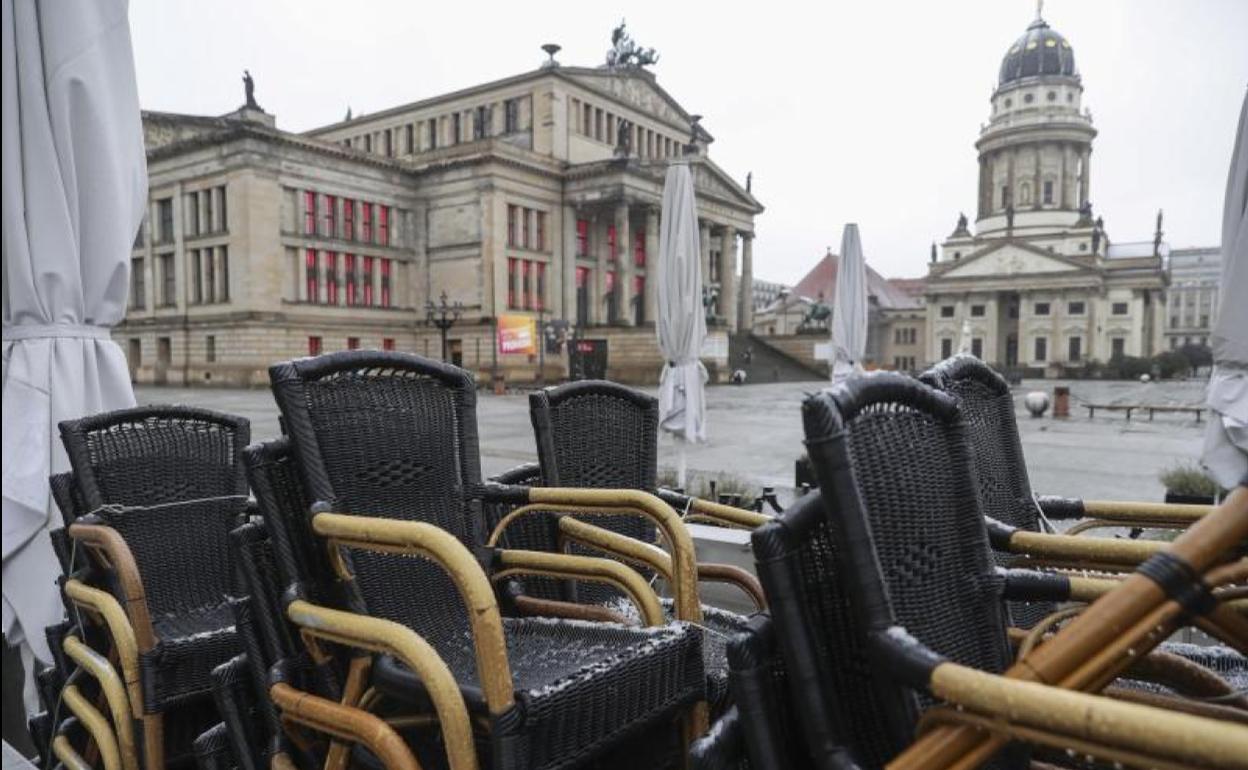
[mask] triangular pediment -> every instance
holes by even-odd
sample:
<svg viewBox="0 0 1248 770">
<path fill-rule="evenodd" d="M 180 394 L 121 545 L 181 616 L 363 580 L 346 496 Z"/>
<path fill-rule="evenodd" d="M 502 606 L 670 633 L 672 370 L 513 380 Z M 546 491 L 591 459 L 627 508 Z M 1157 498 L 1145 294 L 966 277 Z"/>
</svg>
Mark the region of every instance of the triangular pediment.
<svg viewBox="0 0 1248 770">
<path fill-rule="evenodd" d="M 764 209 L 755 198 L 709 159 L 704 158 L 690 165 L 695 185 L 695 195 L 709 194 L 739 206 L 750 209 L 759 214 Z"/>
<path fill-rule="evenodd" d="M 560 72 L 579 85 L 608 95 L 638 110 L 670 124 L 680 125 L 687 134 L 690 127 L 690 115 L 674 98 L 655 82 L 653 76 L 644 72 L 621 73 L 603 69 L 568 68 Z"/>
<path fill-rule="evenodd" d="M 958 265 L 944 272 L 940 278 L 955 278 L 1063 273 L 1093 272 L 1091 267 L 1018 241 L 1004 241 L 987 247 L 962 259 Z"/>
</svg>

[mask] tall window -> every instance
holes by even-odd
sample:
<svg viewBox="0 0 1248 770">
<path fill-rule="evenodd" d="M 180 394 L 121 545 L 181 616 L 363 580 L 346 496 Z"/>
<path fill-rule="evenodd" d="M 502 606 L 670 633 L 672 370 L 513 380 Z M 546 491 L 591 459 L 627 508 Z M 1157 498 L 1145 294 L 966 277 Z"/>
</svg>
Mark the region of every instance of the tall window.
<svg viewBox="0 0 1248 770">
<path fill-rule="evenodd" d="M 637 267 L 644 267 L 646 264 L 646 249 L 645 234 L 644 230 L 640 230 L 634 233 L 634 262 Z"/>
<path fill-rule="evenodd" d="M 190 265 L 192 293 L 191 300 L 193 304 L 199 304 L 203 302 L 203 293 L 201 265 L 201 251 L 197 249 L 190 251 Z"/>
<path fill-rule="evenodd" d="M 521 289 L 522 305 L 525 310 L 532 310 L 532 292 L 531 275 L 533 262 L 524 259 L 521 264 Z"/>
<path fill-rule="evenodd" d="M 479 106 L 475 111 L 474 128 L 473 126 L 474 140 L 479 140 L 488 137 L 490 133 L 489 128 L 489 124 L 491 121 L 490 109 L 486 106 Z"/>
<path fill-rule="evenodd" d="M 614 225 L 609 225 L 607 230 L 608 250 L 608 258 L 610 262 L 617 262 L 617 246 L 616 229 Z"/>
<path fill-rule="evenodd" d="M 438 145 L 437 128 L 437 118 L 428 121 L 428 145 L 429 149 L 436 149 Z"/>
<path fill-rule="evenodd" d="M 304 235 L 316 235 L 316 213 L 317 197 L 315 192 L 311 191 L 305 191 Z"/>
<path fill-rule="evenodd" d="M 513 309 L 517 308 L 516 295 L 515 291 L 518 266 L 517 264 L 518 260 L 510 257 L 507 261 L 507 305 L 509 309 Z"/>
<path fill-rule="evenodd" d="M 533 300 L 534 309 L 540 311 L 544 309 L 544 298 L 546 291 L 546 271 L 547 265 L 543 262 L 538 262 L 534 264 L 536 273 L 535 279 L 534 302 Z"/>
<path fill-rule="evenodd" d="M 1079 362 L 1081 359 L 1081 351 L 1082 339 L 1078 336 L 1071 336 L 1068 341 L 1068 361 L 1073 362 Z"/>
<path fill-rule="evenodd" d="M 372 306 L 374 301 L 373 284 L 373 269 L 374 257 L 362 257 L 363 266 L 362 285 L 362 298 L 364 306 Z"/>
<path fill-rule="evenodd" d="M 372 137 L 371 133 L 364 136 L 364 147 L 366 152 L 372 152 Z"/>
<path fill-rule="evenodd" d="M 348 198 L 343 198 L 343 230 L 342 237 L 347 240 L 355 240 L 355 200 Z"/>
<path fill-rule="evenodd" d="M 308 336 L 308 352 L 309 356 L 317 356 L 321 354 L 322 350 L 322 338 L 319 336 Z"/>
<path fill-rule="evenodd" d="M 519 131 L 519 100 L 514 98 L 504 101 L 504 133 L 513 133 Z"/>
<path fill-rule="evenodd" d="M 1050 206 L 1053 202 L 1053 180 L 1045 180 L 1043 183 L 1043 203 Z"/>
<path fill-rule="evenodd" d="M 318 260 L 316 250 L 308 248 L 305 252 L 306 280 L 306 293 L 307 301 L 311 303 L 317 303 L 319 300 L 319 289 Z"/>
<path fill-rule="evenodd" d="M 616 275 L 615 271 L 607 271 L 605 278 L 605 291 L 607 306 L 607 315 L 608 323 L 615 324 L 618 320 L 618 295 L 616 283 Z"/>
<path fill-rule="evenodd" d="M 338 299 L 337 253 L 333 251 L 327 251 L 325 257 L 325 268 L 327 299 L 327 303 L 331 305 L 338 305 Z"/>
<path fill-rule="evenodd" d="M 393 156 L 393 152 L 392 131 L 388 129 L 382 132 L 384 148 L 384 154 L 387 156 Z"/>
<path fill-rule="evenodd" d="M 952 356 L 952 350 L 953 342 L 952 338 L 941 338 L 941 358 L 946 359 Z"/>
<path fill-rule="evenodd" d="M 204 274 L 204 293 L 205 301 L 209 303 L 215 303 L 217 300 L 217 275 L 215 255 L 216 249 L 209 248 L 202 251 Z"/>
<path fill-rule="evenodd" d="M 219 247 L 220 261 L 220 285 L 219 300 L 227 303 L 230 299 L 230 283 L 229 260 L 228 246 Z"/>
<path fill-rule="evenodd" d="M 366 202 L 361 204 L 361 238 L 365 243 L 373 243 L 373 204 Z"/>
<path fill-rule="evenodd" d="M 205 361 L 211 363 L 216 361 L 216 340 L 215 335 L 206 335 L 205 340 Z"/>
<path fill-rule="evenodd" d="M 391 278 L 392 260 L 383 258 L 379 260 L 380 264 L 381 304 L 382 308 L 389 308 L 391 305 Z"/>
<path fill-rule="evenodd" d="M 227 186 L 223 185 L 216 188 L 219 194 L 218 205 L 218 210 L 219 230 L 224 231 L 228 229 L 226 187 Z"/>
<path fill-rule="evenodd" d="M 173 216 L 173 198 L 165 198 L 157 201 L 158 215 L 158 219 L 160 227 L 158 243 L 163 244 L 172 243 L 174 239 Z"/>
<path fill-rule="evenodd" d="M 326 205 L 324 215 L 324 236 L 331 238 L 337 237 L 337 196 L 329 195 L 325 196 Z"/>
<path fill-rule="evenodd" d="M 1122 337 L 1111 338 L 1111 358 L 1121 358 L 1125 356 L 1125 345 L 1126 339 Z"/>
<path fill-rule="evenodd" d="M 526 249 L 530 249 L 532 246 L 530 226 L 530 218 L 531 210 L 526 208 L 521 210 L 522 245 Z"/>
<path fill-rule="evenodd" d="M 517 243 L 517 221 L 519 207 L 512 205 L 508 205 L 507 212 L 507 243 L 509 247 L 516 247 Z"/>
<path fill-rule="evenodd" d="M 982 358 L 983 354 L 983 339 L 976 337 L 971 339 L 971 355 L 977 358 Z"/>
<path fill-rule="evenodd" d="M 575 275 L 576 295 L 576 322 L 578 326 L 585 327 L 589 322 L 589 267 L 577 267 Z"/>
<path fill-rule="evenodd" d="M 414 129 L 414 125 L 410 123 L 405 126 L 406 153 L 411 154 L 416 151 Z"/>
<path fill-rule="evenodd" d="M 457 112 L 452 115 L 452 123 L 453 127 L 452 132 L 452 143 L 457 144 L 461 142 L 461 129 L 462 117 L 461 113 Z"/>
<path fill-rule="evenodd" d="M 1038 362 L 1043 362 L 1047 361 L 1047 337 L 1036 337 L 1034 343 L 1034 360 Z"/>
<path fill-rule="evenodd" d="M 194 236 L 200 234 L 201 230 L 199 212 L 199 192 L 193 192 L 188 194 L 184 198 L 187 236 Z"/>
<path fill-rule="evenodd" d="M 390 207 L 385 205 L 378 205 L 378 244 L 385 246 L 390 246 L 390 229 L 389 224 L 390 214 Z"/>
<path fill-rule="evenodd" d="M 634 286 L 633 286 L 635 298 L 634 305 L 634 324 L 641 325 L 645 323 L 645 304 L 644 300 L 645 292 L 645 276 L 635 276 L 633 280 Z"/>
<path fill-rule="evenodd" d="M 145 308 L 145 261 L 143 257 L 136 257 L 131 259 L 131 289 L 129 303 L 131 309 L 141 310 Z"/>
<path fill-rule="evenodd" d="M 353 306 L 356 302 L 357 287 L 356 272 L 356 258 L 354 254 L 346 253 L 344 257 L 345 299 L 346 305 Z"/>
<path fill-rule="evenodd" d="M 162 285 L 161 302 L 162 306 L 176 306 L 176 277 L 174 261 L 174 255 L 170 253 L 159 256 L 159 263 L 161 270 L 161 279 Z"/>
<path fill-rule="evenodd" d="M 578 219 L 576 223 L 576 257 L 589 257 L 589 221 Z"/>
<path fill-rule="evenodd" d="M 546 213 L 543 211 L 536 211 L 535 215 L 536 235 L 534 248 L 540 251 L 545 251 L 546 247 Z"/>
</svg>

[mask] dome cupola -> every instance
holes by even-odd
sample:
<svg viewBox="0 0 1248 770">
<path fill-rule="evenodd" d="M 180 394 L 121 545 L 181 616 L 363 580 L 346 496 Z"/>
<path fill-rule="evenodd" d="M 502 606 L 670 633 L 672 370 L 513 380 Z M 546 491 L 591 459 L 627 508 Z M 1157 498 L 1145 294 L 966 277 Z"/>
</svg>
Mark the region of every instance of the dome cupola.
<svg viewBox="0 0 1248 770">
<path fill-rule="evenodd" d="M 1064 37 L 1049 26 L 1041 17 L 1037 17 L 1011 46 L 1002 61 L 999 77 L 999 86 L 1006 86 L 1028 78 L 1048 76 L 1064 76 L 1078 79 L 1078 74 L 1072 48 Z"/>
</svg>

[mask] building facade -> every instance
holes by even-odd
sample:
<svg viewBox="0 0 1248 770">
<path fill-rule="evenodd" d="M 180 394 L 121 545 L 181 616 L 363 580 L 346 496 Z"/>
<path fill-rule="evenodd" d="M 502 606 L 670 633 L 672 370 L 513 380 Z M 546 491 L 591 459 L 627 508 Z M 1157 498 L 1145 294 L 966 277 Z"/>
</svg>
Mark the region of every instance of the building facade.
<svg viewBox="0 0 1248 770">
<path fill-rule="evenodd" d="M 1203 347 L 1208 347 L 1213 321 L 1217 315 L 1221 269 L 1221 248 L 1172 249 L 1169 254 L 1170 287 L 1167 293 L 1165 334 L 1167 348 L 1174 350 L 1193 345 Z"/>
<path fill-rule="evenodd" d="M 563 355 L 500 354 L 495 343 L 497 321 L 507 314 L 568 323 L 580 337 L 607 341 L 610 377 L 627 381 L 654 382 L 662 365 L 653 330 L 661 195 L 666 168 L 674 161 L 688 162 L 694 176 L 712 336 L 706 357 L 714 373 L 726 369 L 726 334 L 752 324 L 754 218 L 763 206 L 709 158 L 710 134 L 643 69 L 561 67 L 552 60 L 536 71 L 296 134 L 278 130 L 272 117 L 253 105 L 220 118 L 144 113 L 152 206 L 133 254 L 131 309 L 116 331 L 137 382 L 262 384 L 269 363 L 284 358 L 352 347 L 392 348 L 439 356 L 442 341 L 426 310 L 444 294 L 461 312 L 447 339 L 448 358 L 480 374 L 532 381 L 542 361 L 552 379 L 567 370 Z"/>
<path fill-rule="evenodd" d="M 991 100 L 991 116 L 978 137 L 978 199 L 973 233 L 963 215 L 937 255 L 934 248 L 925 293 L 927 336 L 924 355 L 927 362 L 944 359 L 957 350 L 963 327 L 969 327 L 972 351 L 995 366 L 1039 370 L 1054 375 L 1094 360 L 1108 361 L 1117 356 L 1149 356 L 1161 350 L 1165 323 L 1167 275 L 1163 261 L 1167 249 L 1159 232 L 1146 244 L 1113 244 L 1101 218 L 1094 216 L 1090 203 L 1092 144 L 1096 134 L 1090 113 L 1082 107 L 1083 85 L 1070 44 L 1039 16 L 1006 52 Z"/>
</svg>

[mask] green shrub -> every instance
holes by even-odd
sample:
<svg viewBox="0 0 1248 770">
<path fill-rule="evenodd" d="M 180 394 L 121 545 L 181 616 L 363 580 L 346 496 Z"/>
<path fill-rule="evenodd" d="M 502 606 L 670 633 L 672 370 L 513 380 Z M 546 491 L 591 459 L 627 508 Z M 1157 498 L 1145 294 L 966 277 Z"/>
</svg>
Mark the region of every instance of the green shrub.
<svg viewBox="0 0 1248 770">
<path fill-rule="evenodd" d="M 1199 466 L 1193 463 L 1179 463 L 1168 468 L 1159 475 L 1160 480 L 1169 492 L 1182 495 L 1206 497 L 1216 497 L 1221 491 L 1219 485 L 1202 470 Z"/>
</svg>

